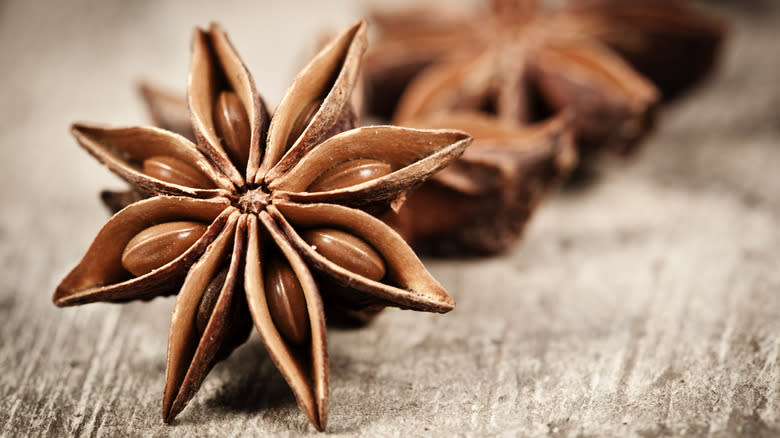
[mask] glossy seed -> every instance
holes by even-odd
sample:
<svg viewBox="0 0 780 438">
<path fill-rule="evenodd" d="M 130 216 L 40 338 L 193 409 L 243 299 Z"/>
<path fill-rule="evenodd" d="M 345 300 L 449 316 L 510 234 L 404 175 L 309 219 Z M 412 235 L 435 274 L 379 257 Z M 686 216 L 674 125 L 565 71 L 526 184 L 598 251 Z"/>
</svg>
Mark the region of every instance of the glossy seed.
<svg viewBox="0 0 780 438">
<path fill-rule="evenodd" d="M 199 334 L 202 334 L 205 330 L 225 282 L 228 271 L 226 267 L 220 271 L 209 283 L 203 293 L 196 315 L 196 328 Z"/>
<path fill-rule="evenodd" d="M 211 180 L 196 168 L 178 159 L 168 156 L 154 156 L 143 161 L 143 172 L 150 176 L 166 182 L 196 188 L 204 188 L 209 189 L 215 187 Z"/>
<path fill-rule="evenodd" d="M 310 324 L 303 290 L 301 285 L 289 264 L 278 256 L 269 258 L 264 273 L 264 286 L 269 309 L 274 324 L 285 339 L 295 345 L 301 345 L 309 340 L 310 332 Z"/>
<path fill-rule="evenodd" d="M 241 101 L 235 93 L 231 91 L 223 91 L 219 95 L 215 104 L 214 113 L 214 121 L 216 133 L 222 140 L 222 145 L 232 161 L 242 173 L 245 171 L 249 155 L 250 139 L 251 136 L 250 125 L 247 113 Z"/>
<path fill-rule="evenodd" d="M 365 158 L 361 158 L 343 162 L 329 169 L 319 176 L 307 189 L 308 192 L 322 192 L 347 187 L 385 176 L 393 172 L 391 167 L 388 163 L 378 160 Z"/>
<path fill-rule="evenodd" d="M 323 256 L 343 268 L 375 281 L 379 281 L 385 276 L 386 266 L 383 259 L 372 246 L 363 240 L 349 233 L 335 229 L 320 228 L 303 231 L 301 237 L 314 249 Z"/>
<path fill-rule="evenodd" d="M 129 241 L 124 250 L 121 259 L 122 266 L 136 276 L 144 275 L 168 263 L 181 255 L 190 247 L 205 233 L 207 226 L 199 222 L 185 221 L 178 221 L 164 223 L 152 226 L 140 232 Z"/>
<path fill-rule="evenodd" d="M 287 148 L 290 148 L 298 139 L 303 133 L 306 128 L 311 121 L 323 102 L 321 98 L 310 103 L 302 109 L 292 126 L 287 142 Z"/>
</svg>

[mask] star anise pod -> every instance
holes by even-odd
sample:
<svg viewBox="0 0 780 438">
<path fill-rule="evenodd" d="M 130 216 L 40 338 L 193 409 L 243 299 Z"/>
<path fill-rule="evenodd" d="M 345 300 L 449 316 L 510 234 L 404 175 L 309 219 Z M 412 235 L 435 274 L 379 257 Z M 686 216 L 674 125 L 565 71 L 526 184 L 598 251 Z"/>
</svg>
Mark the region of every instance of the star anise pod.
<svg viewBox="0 0 780 438">
<path fill-rule="evenodd" d="M 456 112 L 411 122 L 412 126 L 435 128 L 459 128 L 474 135 L 474 142 L 457 161 L 435 175 L 410 194 L 398 214 L 387 214 L 384 219 L 395 227 L 416 250 L 440 256 L 493 254 L 505 251 L 520 238 L 527 223 L 539 205 L 567 176 L 577 163 L 577 153 L 573 143 L 572 120 L 571 113 L 562 113 L 544 122 L 522 127 L 501 121 L 494 117 L 468 112 Z"/>
<path fill-rule="evenodd" d="M 587 159 L 596 148 L 626 153 L 651 127 L 659 94 L 653 84 L 637 72 L 616 53 L 602 43 L 579 30 L 578 16 L 561 11 L 549 11 L 540 7 L 535 0 L 495 0 L 489 11 L 477 14 L 446 12 L 375 14 L 374 20 L 378 25 L 378 38 L 366 57 L 367 106 L 385 114 L 392 108 L 395 122 L 401 124 L 433 114 L 466 110 L 492 115 L 511 123 L 527 124 L 543 120 L 565 109 L 573 111 L 576 141 L 582 155 Z"/>
<path fill-rule="evenodd" d="M 471 139 L 463 132 L 448 130 L 430 131 L 384 126 L 349 129 L 355 121 L 349 103 L 365 44 L 365 23 L 359 22 L 328 44 L 292 83 L 271 119 L 256 89 L 250 74 L 220 27 L 195 31 L 187 99 L 197 144 L 166 130 L 145 127 L 111 128 L 82 124 L 72 126 L 77 142 L 145 197 L 115 214 L 100 231 L 83 258 L 54 291 L 53 301 L 60 307 L 100 301 L 117 302 L 177 294 L 169 336 L 163 404 L 163 421 L 170 422 L 195 394 L 210 368 L 248 338 L 253 323 L 272 359 L 296 397 L 299 406 L 316 428 L 325 429 L 328 411 L 328 352 L 323 308 L 326 300 L 356 311 L 374 312 L 385 306 L 444 313 L 452 309 L 454 302 L 398 234 L 366 210 L 377 214 L 399 204 L 407 191 L 460 155 Z"/>
</svg>

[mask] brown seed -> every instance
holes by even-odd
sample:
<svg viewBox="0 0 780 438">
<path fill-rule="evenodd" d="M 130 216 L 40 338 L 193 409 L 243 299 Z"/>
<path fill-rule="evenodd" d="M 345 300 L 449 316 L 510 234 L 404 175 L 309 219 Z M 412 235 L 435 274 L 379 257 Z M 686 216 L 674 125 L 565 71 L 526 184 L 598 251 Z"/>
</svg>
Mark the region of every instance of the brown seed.
<svg viewBox="0 0 780 438">
<path fill-rule="evenodd" d="M 152 226 L 140 232 L 129 241 L 124 250 L 121 259 L 121 263 L 128 271 L 137 276 L 146 274 L 168 263 L 181 255 L 190 247 L 205 233 L 207 226 L 199 222 L 185 221 L 178 221 L 174 222 L 168 222 Z"/>
<path fill-rule="evenodd" d="M 216 133 L 222 140 L 223 147 L 233 162 L 243 174 L 246 169 L 249 154 L 250 138 L 251 136 L 250 125 L 247 113 L 241 101 L 235 93 L 231 91 L 223 91 L 219 95 L 214 107 L 214 121 Z"/>
<path fill-rule="evenodd" d="M 343 268 L 375 281 L 381 280 L 386 272 L 386 267 L 383 259 L 370 244 L 359 238 L 346 232 L 335 229 L 320 228 L 305 231 L 300 235 L 304 240 L 323 256 Z"/>
<path fill-rule="evenodd" d="M 388 175 L 392 172 L 392 168 L 388 163 L 373 159 L 362 158 L 343 162 L 329 169 L 319 176 L 307 189 L 308 192 L 322 192 L 347 187 Z"/>
<path fill-rule="evenodd" d="M 143 161 L 143 172 L 148 175 L 157 179 L 171 183 L 196 188 L 214 188 L 212 181 L 196 168 L 178 159 L 168 156 L 154 156 Z"/>
<path fill-rule="evenodd" d="M 305 129 L 311 121 L 323 102 L 323 99 L 318 99 L 311 102 L 306 106 L 303 109 L 296 119 L 292 126 L 287 142 L 287 148 L 290 148 L 300 136 L 301 136 Z"/>
<path fill-rule="evenodd" d="M 303 289 L 291 267 L 277 255 L 276 257 L 269 257 L 264 273 L 264 286 L 269 309 L 274 324 L 285 339 L 291 343 L 297 345 L 303 344 L 309 340 L 310 332 L 310 326 Z"/>
<path fill-rule="evenodd" d="M 203 293 L 196 315 L 196 329 L 200 335 L 204 332 L 225 282 L 228 271 L 226 267 L 220 271 L 209 283 Z"/>
</svg>

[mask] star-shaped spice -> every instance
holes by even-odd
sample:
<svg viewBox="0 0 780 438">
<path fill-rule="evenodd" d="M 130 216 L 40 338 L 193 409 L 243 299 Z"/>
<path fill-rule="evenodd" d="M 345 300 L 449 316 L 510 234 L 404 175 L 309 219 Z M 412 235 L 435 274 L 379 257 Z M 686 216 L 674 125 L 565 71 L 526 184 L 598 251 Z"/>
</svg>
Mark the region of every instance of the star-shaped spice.
<svg viewBox="0 0 780 438">
<path fill-rule="evenodd" d="M 100 231 L 83 258 L 54 291 L 53 301 L 60 307 L 99 301 L 116 302 L 177 294 L 169 336 L 162 418 L 169 423 L 195 394 L 210 368 L 248 338 L 253 323 L 273 361 L 291 388 L 300 407 L 317 429 L 324 429 L 327 421 L 329 368 L 323 307 L 330 302 L 339 309 L 370 313 L 386 306 L 443 313 L 453 309 L 454 302 L 398 234 L 373 215 L 398 207 L 408 191 L 461 154 L 471 139 L 465 133 L 451 130 L 427 131 L 386 126 L 350 129 L 355 122 L 349 100 L 365 45 L 365 23 L 358 22 L 327 45 L 294 80 L 271 119 L 249 73 L 223 31 L 217 26 L 195 32 L 188 88 L 188 101 L 196 144 L 177 134 L 160 129 L 143 127 L 111 128 L 76 123 L 72 132 L 83 147 L 132 186 L 143 197 L 115 214 Z"/>
<path fill-rule="evenodd" d="M 374 15 L 378 37 L 368 54 L 365 68 L 369 111 L 387 119 L 395 112 L 395 119 L 402 122 L 435 112 L 468 109 L 490 114 L 515 123 L 527 123 L 543 119 L 565 107 L 575 111 L 577 140 L 585 159 L 589 159 L 593 149 L 630 150 L 652 125 L 654 107 L 662 94 L 665 99 L 675 97 L 700 81 L 716 63 L 727 28 L 723 20 L 703 13 L 682 0 L 570 0 L 559 10 L 544 10 L 537 0 L 492 0 L 490 10 L 466 14 L 451 8 L 438 10 L 420 9 Z"/>
<path fill-rule="evenodd" d="M 605 148 L 625 152 L 649 130 L 659 95 L 652 83 L 639 74 L 619 56 L 598 40 L 580 32 L 577 17 L 571 14 L 544 10 L 533 0 L 495 0 L 488 12 L 464 15 L 453 11 L 426 12 L 415 11 L 375 15 L 379 36 L 366 58 L 366 78 L 370 107 L 385 115 L 394 112 L 394 120 L 401 124 L 434 114 L 466 110 L 491 115 L 509 123 L 527 124 L 543 120 L 566 109 L 573 111 L 576 139 L 581 153 L 587 158 L 592 150 Z"/>
</svg>

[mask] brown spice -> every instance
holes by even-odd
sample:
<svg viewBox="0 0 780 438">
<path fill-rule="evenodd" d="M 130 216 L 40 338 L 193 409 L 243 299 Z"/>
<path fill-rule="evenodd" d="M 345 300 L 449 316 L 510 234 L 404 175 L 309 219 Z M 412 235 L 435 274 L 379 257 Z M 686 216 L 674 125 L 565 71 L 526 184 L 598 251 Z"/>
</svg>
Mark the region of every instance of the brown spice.
<svg viewBox="0 0 780 438">
<path fill-rule="evenodd" d="M 295 394 L 299 406 L 316 428 L 323 430 L 327 424 L 329 371 L 323 300 L 335 301 L 345 308 L 372 313 L 386 306 L 444 313 L 454 308 L 454 301 L 424 267 L 409 246 L 391 228 L 365 211 L 383 211 L 400 205 L 405 193 L 459 156 L 471 140 L 464 132 L 449 130 L 428 131 L 388 126 L 350 129 L 355 119 L 349 103 L 365 44 L 365 23 L 359 21 L 328 44 L 294 81 L 271 119 L 249 73 L 219 26 L 195 32 L 188 95 L 196 144 L 178 134 L 147 127 L 111 128 L 82 124 L 73 125 L 73 133 L 80 145 L 132 185 L 132 193 L 104 193 L 104 199 L 115 209 L 132 202 L 106 222 L 83 258 L 56 289 L 52 300 L 60 307 L 100 301 L 115 302 L 177 294 L 170 330 L 162 418 L 169 423 L 186 406 L 215 362 L 224 358 L 248 337 L 253 322 L 275 363 Z M 352 259 L 351 254 L 363 254 L 363 259 Z M 335 295 L 347 288 L 351 293 Z"/>
<path fill-rule="evenodd" d="M 378 91 L 393 83 L 392 75 L 407 81 L 395 83 L 400 89 L 386 102 L 370 100 L 369 106 L 393 109 L 393 120 L 400 124 L 443 113 L 469 111 L 482 113 L 513 124 L 533 124 L 569 109 L 574 115 L 575 138 L 581 155 L 588 155 L 603 149 L 624 153 L 630 150 L 652 125 L 654 111 L 659 95 L 655 87 L 615 53 L 595 39 L 580 32 L 578 18 L 568 13 L 547 11 L 532 0 L 495 0 L 488 12 L 458 15 L 454 12 L 421 14 L 417 11 L 393 14 L 376 14 L 374 19 L 379 25 L 379 37 L 366 57 L 367 96 L 382 96 Z"/>
<path fill-rule="evenodd" d="M 672 97 L 694 84 L 711 69 L 725 31 L 723 24 L 675 0 L 574 0 L 558 11 L 543 10 L 534 0 L 494 0 L 490 11 L 479 13 L 460 13 L 451 9 L 373 14 L 378 27 L 378 39 L 367 54 L 365 76 L 369 111 L 384 117 L 394 116 L 396 123 L 405 124 L 412 120 L 444 112 L 470 110 L 497 117 L 508 122 L 526 124 L 540 121 L 565 109 L 573 110 L 576 141 L 585 160 L 600 149 L 628 153 L 653 125 L 654 109 L 661 95 L 645 75 L 659 86 L 666 97 Z"/>
<path fill-rule="evenodd" d="M 521 237 L 523 229 L 542 199 L 570 174 L 579 161 L 581 174 L 589 169 L 601 150 L 629 154 L 651 127 L 660 93 L 642 74 L 647 74 L 668 97 L 678 94 L 699 80 L 711 68 L 724 31 L 722 24 L 674 0 L 578 0 L 557 11 L 543 10 L 535 0 L 494 0 L 489 10 L 474 14 L 462 13 L 452 8 L 374 14 L 379 36 L 367 55 L 365 76 L 367 108 L 374 114 L 407 126 L 463 129 L 474 136 L 474 143 L 456 163 L 432 178 L 410 196 L 398 215 L 384 216 L 417 250 L 438 255 L 489 254 L 506 250 Z"/>
</svg>

